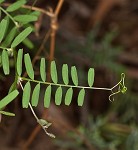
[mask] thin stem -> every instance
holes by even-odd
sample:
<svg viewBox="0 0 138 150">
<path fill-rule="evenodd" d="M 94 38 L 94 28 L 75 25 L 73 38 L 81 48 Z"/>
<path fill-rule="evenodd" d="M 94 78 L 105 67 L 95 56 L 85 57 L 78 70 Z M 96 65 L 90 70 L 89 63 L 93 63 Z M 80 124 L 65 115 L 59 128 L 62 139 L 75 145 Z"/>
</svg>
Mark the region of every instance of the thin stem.
<svg viewBox="0 0 138 150">
<path fill-rule="evenodd" d="M 45 10 L 37 7 L 32 6 L 34 7 L 28 5 L 24 5 L 20 7 L 32 10 L 37 11 L 38 11 L 42 13 L 51 17 L 54 16 L 52 14 Z M 11 3 L 3 3 L 2 6 L 6 6 L 6 7 L 11 5 Z"/>
<path fill-rule="evenodd" d="M 124 85 L 125 74 L 123 72 L 121 75 L 121 79 L 116 85 L 111 88 L 111 90 L 112 90 L 120 84 L 121 84 L 122 81 L 123 83 L 123 87 Z"/>
<path fill-rule="evenodd" d="M 39 124 L 47 135 L 51 137 L 55 138 L 55 136 L 47 131 L 45 127 L 46 126 L 44 126 L 40 123 L 40 119 L 38 118 L 31 105 L 29 101 L 29 106 L 33 115 Z M 23 86 L 22 85 L 21 80 L 19 80 L 19 84 L 20 84 L 22 90 L 24 90 Z M 21 78 L 20 77 L 20 79 L 21 79 Z"/>
<path fill-rule="evenodd" d="M 37 2 L 37 0 L 35 0 L 32 5 L 31 7 L 31 11 L 33 6 L 34 7 Z"/>
<path fill-rule="evenodd" d="M 57 6 L 55 11 L 55 15 L 58 16 L 59 13 L 63 4 L 64 0 L 59 0 L 59 2 Z"/>
<path fill-rule="evenodd" d="M 109 101 L 113 102 L 114 101 L 114 97 L 113 100 L 111 100 L 111 96 L 112 98 L 113 96 L 118 94 L 119 93 L 121 92 L 119 91 L 118 91 L 114 93 L 112 91 L 112 93 L 109 97 Z"/>
<path fill-rule="evenodd" d="M 31 105 L 29 101 L 29 106 L 31 110 L 32 113 L 37 121 L 38 123 L 39 121 L 39 120 Z M 19 81 L 19 83 L 21 87 L 22 90 L 24 90 L 23 86 L 22 85 L 21 81 Z"/>
<path fill-rule="evenodd" d="M 18 77 L 21 78 L 23 80 L 34 82 L 48 85 L 59 86 L 65 87 L 78 88 L 90 89 L 99 90 L 106 90 L 110 91 L 113 89 L 111 88 L 105 88 L 91 87 L 78 86 L 72 85 L 58 84 L 48 82 L 44 82 L 36 80 L 34 80 L 22 77 Z"/>
<path fill-rule="evenodd" d="M 32 107 L 30 103 L 29 102 L 29 106 L 33 114 L 37 121 L 38 123 L 39 120 Z"/>
<path fill-rule="evenodd" d="M 16 22 L 12 16 L 6 11 L 1 7 L 0 6 L 0 10 L 4 12 L 13 22 L 17 28 L 19 27 L 18 22 Z"/>
<path fill-rule="evenodd" d="M 111 88 L 111 90 L 112 90 L 119 85 L 122 81 L 121 79 L 116 85 Z"/>
</svg>

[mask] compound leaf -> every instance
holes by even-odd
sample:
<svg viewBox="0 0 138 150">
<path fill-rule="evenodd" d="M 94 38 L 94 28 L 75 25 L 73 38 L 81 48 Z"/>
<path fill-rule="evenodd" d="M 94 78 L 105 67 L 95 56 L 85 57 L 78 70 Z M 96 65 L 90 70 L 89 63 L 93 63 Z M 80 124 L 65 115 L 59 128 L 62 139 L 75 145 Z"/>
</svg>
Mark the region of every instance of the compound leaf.
<svg viewBox="0 0 138 150">
<path fill-rule="evenodd" d="M 3 108 L 13 100 L 16 98 L 19 93 L 17 90 L 15 90 L 9 94 L 0 101 L 0 110 Z"/>
<path fill-rule="evenodd" d="M 2 60 L 3 70 L 5 75 L 8 75 L 10 71 L 9 68 L 9 61 L 8 52 L 5 50 L 3 50 L 2 53 Z"/>
<path fill-rule="evenodd" d="M 65 105 L 69 106 L 71 102 L 73 94 L 73 89 L 71 88 L 69 88 L 66 93 L 65 98 Z"/>
<path fill-rule="evenodd" d="M 92 68 L 90 68 L 88 72 L 88 84 L 91 88 L 93 86 L 94 80 L 94 69 Z"/>
<path fill-rule="evenodd" d="M 17 57 L 17 72 L 20 77 L 22 73 L 22 65 L 23 53 L 23 49 L 19 49 Z"/>
<path fill-rule="evenodd" d="M 12 48 L 17 46 L 19 44 L 32 32 L 32 28 L 30 27 L 28 27 L 22 31 L 14 40 L 11 45 Z"/>
<path fill-rule="evenodd" d="M 58 81 L 57 74 L 56 64 L 55 61 L 52 61 L 51 64 L 51 78 L 54 83 L 57 84 Z"/>
<path fill-rule="evenodd" d="M 68 65 L 66 64 L 65 63 L 62 67 L 62 77 L 65 84 L 68 85 L 69 81 L 68 72 Z"/>
<path fill-rule="evenodd" d="M 5 35 L 8 23 L 9 22 L 5 19 L 3 19 L 0 23 L 0 44 L 3 39 Z"/>
<path fill-rule="evenodd" d="M 56 105 L 60 105 L 61 104 L 62 96 L 62 90 L 61 86 L 57 88 L 55 95 L 55 103 Z"/>
<path fill-rule="evenodd" d="M 71 74 L 72 80 L 75 86 L 78 86 L 78 77 L 77 70 L 75 66 L 72 66 L 71 69 Z"/>
<path fill-rule="evenodd" d="M 41 58 L 40 67 L 40 73 L 42 81 L 45 82 L 46 80 L 46 73 L 45 60 L 44 58 Z"/>
<path fill-rule="evenodd" d="M 30 82 L 28 81 L 25 86 L 23 90 L 22 103 L 22 107 L 24 108 L 28 108 L 30 98 L 31 88 Z"/>
<path fill-rule="evenodd" d="M 12 12 L 18 9 L 27 2 L 24 0 L 18 0 L 18 1 L 10 5 L 6 10 L 6 11 L 11 12 Z"/>
<path fill-rule="evenodd" d="M 38 83 L 35 87 L 33 91 L 32 97 L 32 101 L 30 102 L 32 102 L 32 106 L 35 106 L 35 108 L 38 104 L 39 97 L 40 89 L 40 84 Z"/>
<path fill-rule="evenodd" d="M 34 72 L 33 67 L 31 61 L 30 55 L 29 54 L 25 54 L 24 58 L 25 66 L 28 76 L 33 80 L 34 78 Z"/>
<path fill-rule="evenodd" d="M 85 91 L 84 89 L 81 89 L 78 96 L 78 106 L 82 106 L 84 101 Z"/>
<path fill-rule="evenodd" d="M 50 104 L 51 96 L 51 85 L 50 85 L 46 88 L 44 98 L 44 107 L 48 108 Z"/>
</svg>

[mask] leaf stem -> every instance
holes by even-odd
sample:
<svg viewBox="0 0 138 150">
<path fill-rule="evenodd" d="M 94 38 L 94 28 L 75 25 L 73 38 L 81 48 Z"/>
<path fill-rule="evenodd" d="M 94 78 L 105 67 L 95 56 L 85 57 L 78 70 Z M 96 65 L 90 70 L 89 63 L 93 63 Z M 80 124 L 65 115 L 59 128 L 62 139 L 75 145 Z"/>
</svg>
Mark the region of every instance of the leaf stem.
<svg viewBox="0 0 138 150">
<path fill-rule="evenodd" d="M 98 90 L 105 90 L 110 91 L 113 89 L 111 88 L 104 88 L 92 87 L 78 86 L 72 85 L 58 84 L 47 82 L 40 81 L 36 80 L 29 79 L 24 77 L 18 77 L 22 79 L 20 80 L 26 80 L 27 81 L 39 83 L 44 84 L 56 86 L 68 87 L 77 88 L 91 89 Z"/>
<path fill-rule="evenodd" d="M 47 131 L 45 127 L 46 126 L 44 126 L 40 123 L 40 119 L 39 119 L 34 111 L 34 110 L 31 105 L 29 101 L 29 106 L 33 115 L 39 124 L 47 135 L 53 138 L 55 138 L 55 136 Z M 22 90 L 24 90 L 23 86 L 21 82 L 21 80 L 19 80 L 19 84 L 20 84 Z M 20 77 L 20 79 L 21 79 L 21 78 Z"/>
<path fill-rule="evenodd" d="M 16 22 L 12 16 L 5 10 L 1 7 L 0 6 L 0 10 L 4 12 L 2 13 L 5 13 L 13 22 L 17 28 L 19 27 L 18 22 Z"/>
<path fill-rule="evenodd" d="M 12 51 L 14 49 L 10 48 L 2 47 L 0 45 L 0 49 L 4 49 L 8 51 Z"/>
</svg>

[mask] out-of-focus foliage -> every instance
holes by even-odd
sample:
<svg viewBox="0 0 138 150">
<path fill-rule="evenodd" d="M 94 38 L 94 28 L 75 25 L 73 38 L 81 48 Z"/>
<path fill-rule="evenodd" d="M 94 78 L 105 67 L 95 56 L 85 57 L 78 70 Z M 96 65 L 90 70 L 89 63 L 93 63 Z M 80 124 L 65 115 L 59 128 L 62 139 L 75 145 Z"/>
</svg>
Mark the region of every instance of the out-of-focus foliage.
<svg viewBox="0 0 138 150">
<path fill-rule="evenodd" d="M 85 126 L 80 126 L 77 130 L 76 128 L 76 133 L 72 132 L 71 131 L 68 135 L 68 138 L 60 140 L 56 140 L 55 143 L 66 150 L 71 149 L 76 150 L 74 149 L 89 150 L 87 149 L 96 150 L 128 150 L 132 149 L 133 150 L 137 150 L 138 146 L 137 142 L 138 142 L 138 128 L 132 125 L 127 125 L 119 123 L 111 123 L 107 118 L 103 117 L 97 117 L 95 120 L 92 116 L 89 120 L 88 125 L 84 127 Z"/>
<path fill-rule="evenodd" d="M 87 126 L 80 125 L 75 133 L 69 133 L 68 138 L 65 140 L 63 139 L 55 141 L 56 144 L 65 149 L 70 149 L 77 150 L 75 149 L 84 150 L 90 149 L 95 150 L 138 150 L 137 144 L 138 132 L 137 125 L 138 103 L 137 99 L 138 95 L 133 91 L 133 80 L 127 77 L 127 84 L 128 90 L 126 94 L 117 96 L 117 100 L 112 103 L 107 111 L 106 116 L 102 116 L 92 117 L 92 114 L 90 114 L 90 119 Z M 104 35 L 105 36 L 97 40 L 98 36 L 98 32 L 97 28 L 90 32 L 87 36 L 85 40 L 81 43 L 72 41 L 69 44 L 65 45 L 65 48 L 73 53 L 70 59 L 74 56 L 78 56 L 81 58 L 80 60 L 84 61 L 86 66 L 89 66 L 89 64 L 93 64 L 96 69 L 101 69 L 101 72 L 108 74 L 110 72 L 114 78 L 113 84 L 116 79 L 121 72 L 126 72 L 127 68 L 118 61 L 119 56 L 123 54 L 123 47 L 114 45 L 113 42 L 117 35 L 116 31 L 109 32 Z M 84 68 L 80 73 L 82 77 L 82 81 L 85 74 Z M 75 64 L 76 63 L 74 59 Z M 109 81 L 112 82 L 112 80 Z"/>
</svg>

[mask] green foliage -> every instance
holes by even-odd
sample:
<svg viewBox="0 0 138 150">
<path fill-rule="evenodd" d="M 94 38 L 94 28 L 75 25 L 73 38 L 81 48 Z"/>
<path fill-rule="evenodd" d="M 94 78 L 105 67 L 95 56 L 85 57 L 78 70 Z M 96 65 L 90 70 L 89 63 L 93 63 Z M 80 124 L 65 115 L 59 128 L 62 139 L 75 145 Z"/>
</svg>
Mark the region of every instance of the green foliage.
<svg viewBox="0 0 138 150">
<path fill-rule="evenodd" d="M 56 105 L 60 105 L 61 104 L 62 96 L 62 90 L 61 86 L 57 88 L 55 95 L 55 103 Z"/>
<path fill-rule="evenodd" d="M 31 90 L 31 86 L 29 80 L 25 85 L 23 92 L 22 101 L 22 107 L 24 108 L 28 108 L 30 98 Z"/>
<path fill-rule="evenodd" d="M 107 114 L 105 119 L 105 117 L 97 117 L 95 120 L 91 115 L 91 118 L 89 119 L 87 127 L 85 126 L 79 126 L 76 131 L 67 134 L 66 140 L 65 138 L 59 139 L 55 141 L 56 145 L 57 145 L 61 148 L 65 149 L 66 150 L 70 149 L 75 150 L 77 149 L 82 150 L 94 149 L 97 150 L 131 150 L 129 149 L 137 150 L 137 143 L 138 131 L 136 127 L 132 125 L 133 126 L 123 124 L 115 123 L 110 122 L 107 118 Z"/>
<path fill-rule="evenodd" d="M 16 69 L 17 67 L 17 72 L 20 77 L 22 73 L 22 65 L 23 53 L 23 49 L 19 49 L 17 57 L 17 65 Z"/>
<path fill-rule="evenodd" d="M 85 90 L 83 89 L 81 89 L 78 96 L 78 106 L 82 106 L 83 104 L 85 94 Z"/>
<path fill-rule="evenodd" d="M 88 72 L 88 84 L 91 88 L 93 86 L 94 80 L 94 69 L 92 68 L 90 68 Z"/>
<path fill-rule="evenodd" d="M 50 85 L 46 88 L 44 98 L 44 107 L 48 108 L 50 104 L 51 96 L 51 85 Z"/>
<path fill-rule="evenodd" d="M 51 78 L 54 83 L 57 84 L 58 80 L 57 75 L 57 70 L 56 66 L 55 61 L 52 61 L 51 64 Z"/>
<path fill-rule="evenodd" d="M 25 54 L 24 60 L 27 73 L 29 77 L 33 80 L 34 78 L 34 72 L 33 67 L 31 62 L 30 55 L 29 54 Z"/>
<path fill-rule="evenodd" d="M 18 45 L 22 42 L 23 42 L 24 39 L 32 32 L 32 28 L 31 27 L 27 27 L 29 28 L 24 29 L 14 40 L 11 45 L 12 48 L 16 47 Z"/>
<path fill-rule="evenodd" d="M 8 52 L 5 50 L 3 50 L 2 53 L 2 60 L 3 70 L 5 75 L 8 75 L 10 71 L 9 70 L 9 61 Z"/>
<path fill-rule="evenodd" d="M 46 80 L 46 72 L 45 59 L 43 58 L 41 58 L 40 67 L 40 73 L 42 81 L 45 82 Z"/>
<path fill-rule="evenodd" d="M 68 72 L 68 65 L 66 64 L 65 63 L 62 67 L 62 75 L 64 83 L 64 84 L 68 85 L 69 81 Z"/>
<path fill-rule="evenodd" d="M 12 117 L 16 115 L 13 113 L 8 112 L 4 111 L 0 111 L 0 114 L 2 114 L 7 116 L 11 116 Z"/>
<path fill-rule="evenodd" d="M 19 93 L 17 90 L 14 90 L 14 91 L 10 93 L 0 101 L 0 110 L 3 108 L 17 97 Z"/>
<path fill-rule="evenodd" d="M 50 65 L 50 75 L 53 82 L 47 81 L 46 75 L 46 60 L 43 58 L 41 58 L 39 67 L 41 80 L 36 80 L 35 75 L 35 67 L 33 66 L 31 58 L 29 54 L 24 54 L 22 49 L 18 50 L 17 45 L 18 47 L 22 43 L 31 49 L 34 45 L 29 39 L 28 37 L 35 29 L 31 23 L 38 20 L 40 13 L 37 11 L 31 11 L 27 13 L 26 12 L 25 8 L 21 8 L 21 7 L 28 1 L 24 0 L 17 1 L 11 5 L 5 10 L 0 5 L 0 10 L 5 17 L 0 23 L 0 41 L 1 45 L 0 49 L 3 51 L 0 54 L 0 64 L 3 68 L 4 75 L 9 75 L 10 73 L 11 63 L 10 59 L 14 60 L 13 66 L 15 69 L 15 79 L 9 90 L 8 95 L 0 101 L 0 114 L 6 114 L 4 115 L 14 116 L 14 114 L 8 112 L 2 111 L 3 108 L 17 97 L 19 93 L 17 89 L 20 85 L 23 91 L 22 98 L 22 107 L 25 108 L 31 107 L 30 108 L 37 121 L 42 127 L 47 134 L 52 137 L 56 137 L 45 130 L 52 124 L 42 119 L 38 119 L 33 110 L 32 106 L 36 107 L 38 106 L 41 89 L 41 85 L 45 85 L 46 87 L 44 95 L 44 107 L 49 108 L 52 94 L 54 87 L 56 87 L 56 91 L 54 96 L 56 105 L 62 105 L 63 96 L 64 92 L 63 91 L 66 87 L 65 100 L 65 105 L 69 106 L 71 103 L 73 95 L 73 89 L 78 87 L 79 91 L 77 102 L 78 102 L 78 106 L 82 106 L 84 102 L 85 95 L 86 89 L 97 89 L 97 88 L 93 86 L 95 75 L 93 68 L 89 68 L 87 82 L 88 80 L 88 86 L 79 86 L 80 82 L 80 78 L 78 76 L 78 72 L 76 66 L 72 66 L 69 68 L 68 64 L 63 64 L 61 74 L 62 74 L 63 84 L 59 83 L 60 79 L 58 75 L 57 66 L 55 61 L 52 61 Z M 112 92 L 111 96 L 115 95 L 117 92 L 120 93 L 120 92 L 124 93 L 126 92 L 126 88 L 123 82 L 125 78 L 121 79 L 121 81 L 115 86 L 118 87 L 118 85 L 120 90 L 113 94 L 112 88 L 98 88 L 98 89 L 107 90 Z M 110 39 L 109 35 L 103 44 L 107 48 L 106 42 Z M 28 77 L 23 77 L 22 75 L 24 70 L 26 72 Z M 32 91 L 32 83 L 35 83 L 36 85 Z M 20 8 L 23 14 L 17 13 Z M 22 85 L 22 81 L 26 82 L 24 83 L 24 88 Z M 73 86 L 70 81 L 70 77 L 72 80 Z M 108 64 L 107 60 L 104 62 Z M 71 72 L 68 72 L 70 68 Z M 1 0 L 0 3 L 4 2 Z M 25 70 L 23 68 L 25 65 Z"/>
<path fill-rule="evenodd" d="M 69 88 L 66 93 L 65 98 L 65 105 L 68 105 L 66 106 L 70 105 L 72 99 L 73 93 L 73 89 L 71 88 Z"/>
<path fill-rule="evenodd" d="M 0 44 L 3 39 L 5 35 L 7 27 L 7 20 L 3 19 L 0 24 L 0 34 L 1 32 L 0 37 Z"/>
<path fill-rule="evenodd" d="M 71 68 L 71 74 L 72 80 L 75 86 L 78 86 L 78 77 L 77 70 L 75 66 L 74 66 L 72 67 Z"/>
<path fill-rule="evenodd" d="M 13 27 L 10 31 L 8 35 L 7 33 L 6 39 L 3 41 L 2 46 L 4 47 L 8 47 L 15 37 L 17 33 L 17 31 L 16 27 Z"/>
<path fill-rule="evenodd" d="M 20 0 L 16 2 L 9 6 L 6 10 L 8 12 L 12 12 L 17 10 L 23 5 L 26 3 L 26 0 Z"/>
<path fill-rule="evenodd" d="M 14 17 L 15 20 L 21 23 L 27 23 L 37 21 L 37 16 L 31 15 L 18 15 Z"/>
<path fill-rule="evenodd" d="M 57 105 L 61 105 L 63 94 L 62 92 L 64 87 L 68 88 L 65 98 L 65 104 L 68 105 L 71 103 L 72 98 L 73 94 L 73 90 L 72 87 L 81 89 L 78 96 L 78 105 L 81 106 L 83 105 L 84 98 L 85 94 L 85 92 L 84 88 L 88 88 L 93 89 L 93 87 L 91 86 L 87 87 L 79 86 L 76 85 L 78 84 L 73 85 L 75 86 L 67 84 L 68 82 L 69 84 L 68 70 L 68 66 L 67 64 L 63 64 L 62 71 L 62 77 L 65 82 L 64 82 L 65 84 L 59 84 L 57 78 L 58 80 L 56 65 L 55 61 L 52 61 L 51 64 L 51 76 L 53 83 L 45 81 L 46 77 L 45 64 L 45 59 L 43 58 L 41 59 L 40 64 L 40 73 L 42 81 L 34 80 L 34 71 L 29 54 L 25 54 L 24 56 L 24 60 L 26 71 L 28 75 L 31 78 L 25 78 L 20 76 L 20 75 L 22 72 L 23 71 L 19 68 L 22 66 L 22 62 L 23 58 L 22 55 L 22 51 L 21 48 L 18 52 L 17 59 L 17 67 L 18 71 L 17 72 L 19 77 L 18 78 L 25 81 L 28 81 L 24 88 L 23 97 L 23 108 L 27 108 L 29 104 L 30 100 L 29 101 L 31 93 L 28 93 L 32 91 L 31 90 L 30 82 L 34 82 L 38 84 L 36 86 L 34 89 L 31 102 L 32 102 L 32 106 L 36 106 L 38 105 L 38 101 L 40 89 L 40 84 L 49 85 L 46 89 L 44 97 L 44 107 L 48 108 L 50 104 L 51 94 L 52 89 L 51 85 L 56 86 L 58 87 L 55 94 L 55 104 Z M 75 83 L 78 83 L 78 79 L 77 70 L 75 66 L 71 67 L 72 70 L 71 75 L 74 82 Z M 89 70 L 89 79 L 90 77 L 92 78 L 91 82 L 95 81 L 94 80 L 94 69 L 92 69 L 92 73 L 91 74 Z M 75 73 L 75 77 L 74 75 Z"/>
<path fill-rule="evenodd" d="M 35 87 L 33 91 L 32 98 L 32 106 L 35 106 L 35 108 L 38 104 L 39 97 L 40 89 L 40 84 L 38 83 Z"/>
</svg>

